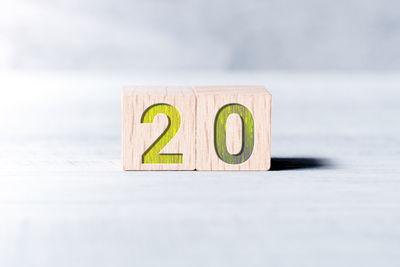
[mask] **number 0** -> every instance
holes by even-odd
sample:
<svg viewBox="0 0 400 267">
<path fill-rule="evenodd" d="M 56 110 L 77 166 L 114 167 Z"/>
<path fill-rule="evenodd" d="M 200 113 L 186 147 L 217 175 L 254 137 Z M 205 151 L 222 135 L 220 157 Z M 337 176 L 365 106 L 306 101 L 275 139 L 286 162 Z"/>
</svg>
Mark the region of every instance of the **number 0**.
<svg viewBox="0 0 400 267">
<path fill-rule="evenodd" d="M 229 104 L 222 107 L 218 112 L 215 119 L 214 136 L 214 143 L 216 152 L 219 158 L 225 162 L 231 164 L 239 164 L 244 162 L 248 160 L 253 152 L 254 144 L 254 121 L 251 113 L 245 106 L 238 104 Z M 242 147 L 239 153 L 235 154 L 229 154 L 226 143 L 226 127 L 228 116 L 234 113 L 239 115 L 241 119 L 242 125 Z"/>
<path fill-rule="evenodd" d="M 157 114 L 163 113 L 167 115 L 168 119 L 168 126 L 164 131 L 148 149 L 143 153 L 142 158 L 142 163 L 147 164 L 166 164 L 183 163 L 183 155 L 178 153 L 174 154 L 165 154 L 159 153 L 170 141 L 176 134 L 180 127 L 181 121 L 181 117 L 179 111 L 174 107 L 170 105 L 166 104 L 155 104 L 146 109 L 143 114 L 141 118 L 141 123 L 152 123 Z"/>
</svg>

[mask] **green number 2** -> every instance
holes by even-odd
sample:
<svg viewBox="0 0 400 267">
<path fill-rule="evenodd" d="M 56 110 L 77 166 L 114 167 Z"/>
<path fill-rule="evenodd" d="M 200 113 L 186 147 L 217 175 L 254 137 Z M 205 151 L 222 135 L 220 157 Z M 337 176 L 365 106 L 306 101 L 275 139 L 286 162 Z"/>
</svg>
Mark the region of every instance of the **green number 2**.
<svg viewBox="0 0 400 267">
<path fill-rule="evenodd" d="M 181 117 L 179 111 L 174 107 L 170 105 L 166 104 L 155 104 L 146 109 L 143 114 L 141 118 L 141 123 L 152 123 L 154 119 L 158 114 L 162 113 L 167 115 L 168 119 L 168 126 L 164 131 L 148 149 L 143 153 L 142 158 L 142 164 L 170 164 L 183 163 L 183 155 L 178 153 L 174 154 L 167 154 L 159 153 L 168 143 L 175 135 L 179 129 L 181 122 Z"/>
<path fill-rule="evenodd" d="M 239 164 L 244 162 L 248 160 L 253 152 L 254 144 L 254 121 L 251 113 L 245 106 L 238 104 L 229 104 L 222 107 L 218 112 L 215 119 L 214 136 L 214 143 L 216 152 L 219 158 L 225 162 L 229 164 Z M 229 154 L 226 143 L 226 127 L 228 116 L 234 113 L 239 115 L 241 119 L 242 123 L 242 147 L 240 152 L 236 154 Z"/>
</svg>

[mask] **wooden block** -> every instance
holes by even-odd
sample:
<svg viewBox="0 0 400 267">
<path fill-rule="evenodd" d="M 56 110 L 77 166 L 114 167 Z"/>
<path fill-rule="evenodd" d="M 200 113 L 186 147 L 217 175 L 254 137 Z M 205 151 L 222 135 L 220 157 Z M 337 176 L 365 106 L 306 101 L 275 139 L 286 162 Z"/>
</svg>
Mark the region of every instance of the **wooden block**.
<svg viewBox="0 0 400 267">
<path fill-rule="evenodd" d="M 270 164 L 271 96 L 263 86 L 201 86 L 194 88 L 197 99 L 197 122 L 196 145 L 196 170 L 269 170 Z"/>
<path fill-rule="evenodd" d="M 123 170 L 195 170 L 195 121 L 196 115 L 195 111 L 196 103 L 195 95 L 192 87 L 173 87 L 151 86 L 135 86 L 124 88 L 122 100 L 123 149 Z"/>
</svg>

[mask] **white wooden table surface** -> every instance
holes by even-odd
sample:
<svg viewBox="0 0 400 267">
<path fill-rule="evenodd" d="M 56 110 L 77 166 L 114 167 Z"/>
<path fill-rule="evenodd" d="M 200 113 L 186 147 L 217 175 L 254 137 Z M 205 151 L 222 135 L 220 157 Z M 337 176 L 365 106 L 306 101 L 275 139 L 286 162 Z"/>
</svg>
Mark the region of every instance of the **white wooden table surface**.
<svg viewBox="0 0 400 267">
<path fill-rule="evenodd" d="M 161 73 L 157 74 L 119 73 L 4 73 L 0 77 L 0 266 L 111 266 L 217 266 L 400 266 L 400 77 L 399 73 L 194 73 Z M 121 86 L 128 84 L 261 84 L 268 87 L 273 96 L 272 133 L 272 172 L 125 172 L 121 170 L 120 106 Z"/>
</svg>

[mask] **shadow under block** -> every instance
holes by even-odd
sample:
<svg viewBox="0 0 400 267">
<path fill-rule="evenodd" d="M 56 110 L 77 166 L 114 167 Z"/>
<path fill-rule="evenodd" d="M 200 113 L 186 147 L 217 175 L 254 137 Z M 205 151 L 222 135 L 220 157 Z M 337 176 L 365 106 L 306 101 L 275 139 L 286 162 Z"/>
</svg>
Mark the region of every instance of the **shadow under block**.
<svg viewBox="0 0 400 267">
<path fill-rule="evenodd" d="M 195 170 L 195 135 L 196 101 L 194 92 L 192 87 L 173 87 L 151 86 L 133 86 L 124 88 L 122 99 L 122 115 L 123 119 L 122 123 L 123 131 L 122 158 L 124 170 Z"/>
<path fill-rule="evenodd" d="M 200 86 L 194 88 L 196 94 L 197 102 L 196 164 L 196 170 L 269 170 L 271 161 L 270 142 L 271 120 L 271 96 L 263 86 Z"/>
</svg>

